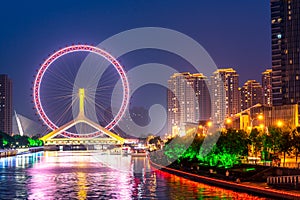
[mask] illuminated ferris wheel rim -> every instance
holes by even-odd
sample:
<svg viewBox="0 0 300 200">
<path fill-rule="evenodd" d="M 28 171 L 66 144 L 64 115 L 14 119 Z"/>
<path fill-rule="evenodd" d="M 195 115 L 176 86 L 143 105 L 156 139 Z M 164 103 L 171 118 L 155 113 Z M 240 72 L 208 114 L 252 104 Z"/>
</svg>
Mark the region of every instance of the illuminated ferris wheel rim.
<svg viewBox="0 0 300 200">
<path fill-rule="evenodd" d="M 34 82 L 33 90 L 33 94 L 35 107 L 40 117 L 47 126 L 52 130 L 59 128 L 56 124 L 52 122 L 45 112 L 41 103 L 40 94 L 40 89 L 42 80 L 45 73 L 50 66 L 55 61 L 59 58 L 67 54 L 77 52 L 85 52 L 94 53 L 102 57 L 111 63 L 117 71 L 121 79 L 122 84 L 123 88 L 123 96 L 122 103 L 118 112 L 112 121 L 105 126 L 106 129 L 111 130 L 121 119 L 125 113 L 129 100 L 129 86 L 127 77 L 126 73 L 120 63 L 111 55 L 107 52 L 97 47 L 89 45 L 71 45 L 57 51 L 51 55 L 44 62 L 39 69 Z M 99 132 L 90 133 L 86 134 L 81 134 L 68 132 L 64 132 L 63 135 L 67 137 L 76 137 L 80 136 L 85 137 L 97 137 L 99 134 Z"/>
</svg>

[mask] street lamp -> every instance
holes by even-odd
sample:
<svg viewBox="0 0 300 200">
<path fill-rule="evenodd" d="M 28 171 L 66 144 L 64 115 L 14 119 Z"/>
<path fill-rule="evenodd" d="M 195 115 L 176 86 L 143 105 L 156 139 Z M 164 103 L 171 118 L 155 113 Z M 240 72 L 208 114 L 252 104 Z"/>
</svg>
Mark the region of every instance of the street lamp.
<svg viewBox="0 0 300 200">
<path fill-rule="evenodd" d="M 260 113 L 257 117 L 253 118 L 251 118 L 251 114 L 250 116 L 249 114 L 251 122 L 250 125 L 251 128 L 250 133 L 252 131 L 253 127 L 253 121 L 256 119 L 260 120 L 260 121 L 264 119 L 263 115 L 261 114 Z"/>
<path fill-rule="evenodd" d="M 283 125 L 283 122 L 280 120 L 277 121 L 277 125 L 280 129 Z"/>
<path fill-rule="evenodd" d="M 264 127 L 264 124 L 260 124 L 259 126 L 261 130 L 262 129 L 263 131 Z"/>
<path fill-rule="evenodd" d="M 203 135 L 203 126 L 201 125 L 198 126 L 197 135 L 200 136 L 200 129 L 202 132 Z"/>
<path fill-rule="evenodd" d="M 207 124 L 208 127 L 211 127 L 212 125 L 212 121 L 208 121 Z"/>
<path fill-rule="evenodd" d="M 229 118 L 226 119 L 226 124 L 231 124 L 232 122 L 233 121 Z"/>
</svg>

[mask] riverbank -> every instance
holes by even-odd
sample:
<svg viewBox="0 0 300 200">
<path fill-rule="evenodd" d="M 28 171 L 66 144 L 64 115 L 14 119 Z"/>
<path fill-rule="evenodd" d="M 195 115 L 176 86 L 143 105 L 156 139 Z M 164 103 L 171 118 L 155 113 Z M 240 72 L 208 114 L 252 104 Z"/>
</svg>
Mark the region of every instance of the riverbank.
<svg viewBox="0 0 300 200">
<path fill-rule="evenodd" d="M 34 147 L 26 148 L 22 148 L 16 149 L 17 151 L 17 155 L 23 154 L 32 153 L 43 151 L 44 151 L 44 147 L 42 146 L 38 147 Z"/>
<path fill-rule="evenodd" d="M 0 158 L 4 157 L 15 156 L 16 155 L 18 151 L 14 149 L 2 149 L 4 150 L 0 150 Z"/>
<path fill-rule="evenodd" d="M 300 199 L 300 192 L 298 191 L 285 191 L 277 189 L 270 188 L 264 183 L 259 183 L 259 184 L 251 182 L 243 182 L 237 183 L 230 181 L 222 180 L 214 178 L 204 176 L 188 172 L 189 171 L 184 171 L 172 168 L 159 165 L 155 163 L 150 160 L 150 163 L 153 168 L 183 177 L 197 182 L 201 182 L 232 190 L 237 191 L 241 191 L 262 196 L 275 198 L 286 199 Z"/>
<path fill-rule="evenodd" d="M 32 153 L 42 151 L 44 150 L 44 147 L 42 146 L 40 147 L 33 147 L 27 148 L 11 149 L 4 149 L 0 150 L 0 158 L 14 156 L 21 154 Z"/>
</svg>

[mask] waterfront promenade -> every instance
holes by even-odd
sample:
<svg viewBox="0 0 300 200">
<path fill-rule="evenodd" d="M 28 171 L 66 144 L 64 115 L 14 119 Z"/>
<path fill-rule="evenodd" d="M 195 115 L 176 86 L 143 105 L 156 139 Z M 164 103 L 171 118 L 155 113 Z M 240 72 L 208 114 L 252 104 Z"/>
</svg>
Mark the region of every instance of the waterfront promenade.
<svg viewBox="0 0 300 200">
<path fill-rule="evenodd" d="M 160 170 L 180 176 L 194 181 L 201 182 L 214 185 L 228 189 L 230 189 L 236 191 L 241 191 L 249 193 L 268 197 L 284 199 L 300 199 L 300 191 L 293 190 L 287 191 L 286 190 L 270 188 L 266 183 L 243 182 L 239 182 L 239 183 L 231 181 L 223 180 L 218 179 L 200 175 L 195 173 L 191 173 L 190 171 L 176 169 L 159 165 L 151 161 L 150 162 L 152 167 L 156 169 Z"/>
<path fill-rule="evenodd" d="M 19 154 L 28 153 L 30 153 L 42 151 L 44 150 L 44 147 L 42 146 L 40 147 L 34 147 L 26 148 L 10 149 L 4 149 L 0 150 L 0 158 L 4 157 L 15 156 Z"/>
</svg>

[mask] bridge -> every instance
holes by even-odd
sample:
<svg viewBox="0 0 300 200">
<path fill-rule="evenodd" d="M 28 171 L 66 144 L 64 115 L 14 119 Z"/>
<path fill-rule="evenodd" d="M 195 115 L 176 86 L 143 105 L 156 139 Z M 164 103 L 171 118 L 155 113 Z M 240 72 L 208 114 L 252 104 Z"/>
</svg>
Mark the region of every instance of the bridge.
<svg viewBox="0 0 300 200">
<path fill-rule="evenodd" d="M 56 129 L 44 136 L 40 138 L 44 143 L 45 146 L 56 145 L 98 145 L 96 144 L 103 145 L 120 145 L 124 144 L 125 140 L 125 139 L 114 133 L 109 130 L 108 130 L 96 123 L 89 119 L 85 116 L 84 107 L 85 96 L 85 92 L 84 88 L 80 88 L 78 93 L 79 99 L 79 112 L 77 117 L 69 122 Z M 56 137 L 58 136 L 65 131 L 79 123 L 84 123 L 103 133 L 105 135 L 109 137 L 105 138 L 98 137 L 92 138 L 80 137 L 76 138 L 72 137 L 66 138 L 67 137 L 62 138 Z"/>
</svg>

